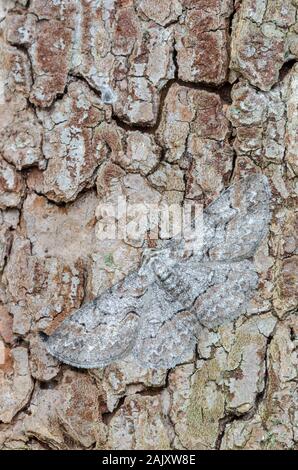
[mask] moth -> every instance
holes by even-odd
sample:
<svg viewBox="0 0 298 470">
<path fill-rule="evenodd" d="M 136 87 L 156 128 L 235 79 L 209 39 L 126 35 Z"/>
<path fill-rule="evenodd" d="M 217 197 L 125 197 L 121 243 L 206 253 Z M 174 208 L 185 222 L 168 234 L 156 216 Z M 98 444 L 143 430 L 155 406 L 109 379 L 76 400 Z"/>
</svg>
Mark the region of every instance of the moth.
<svg viewBox="0 0 298 470">
<path fill-rule="evenodd" d="M 227 189 L 204 211 L 203 242 L 198 250 L 186 251 L 184 240 L 171 239 L 157 250 L 146 249 L 140 268 L 106 291 L 92 302 L 85 305 L 63 321 L 53 334 L 44 339 L 48 352 L 63 362 L 79 368 L 99 368 L 131 355 L 143 366 L 155 369 L 172 367 L 184 361 L 194 349 L 199 329 L 203 327 L 214 328 L 227 321 L 233 321 L 246 311 L 247 304 L 258 284 L 258 277 L 253 260 L 255 252 L 266 235 L 270 218 L 270 191 L 267 178 L 262 175 L 251 175 L 236 182 Z"/>
</svg>

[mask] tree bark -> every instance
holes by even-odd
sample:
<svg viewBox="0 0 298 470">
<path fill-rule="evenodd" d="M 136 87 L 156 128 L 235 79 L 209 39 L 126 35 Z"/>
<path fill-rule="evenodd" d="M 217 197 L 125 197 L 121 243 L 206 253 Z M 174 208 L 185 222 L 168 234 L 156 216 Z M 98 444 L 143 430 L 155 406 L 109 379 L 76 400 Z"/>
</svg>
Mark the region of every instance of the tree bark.
<svg viewBox="0 0 298 470">
<path fill-rule="evenodd" d="M 297 268 L 297 167 L 298 79 L 297 0 L 113 0 L 107 1 L 47 0 L 0 0 L 0 134 L 0 449 L 298 449 Z M 142 244 L 120 239 L 99 240 L 99 203 L 115 202 L 121 192 L 129 201 L 172 204 L 193 201 L 208 206 L 228 185 L 251 173 L 265 174 L 270 182 L 272 216 L 268 235 L 256 253 L 255 262 L 260 278 L 259 287 L 245 315 L 216 329 L 201 329 L 196 353 L 171 370 L 147 370 L 127 358 L 100 369 L 80 370 L 66 366 L 48 354 L 38 333 L 50 334 L 65 317 L 137 268 L 142 256 Z"/>
</svg>

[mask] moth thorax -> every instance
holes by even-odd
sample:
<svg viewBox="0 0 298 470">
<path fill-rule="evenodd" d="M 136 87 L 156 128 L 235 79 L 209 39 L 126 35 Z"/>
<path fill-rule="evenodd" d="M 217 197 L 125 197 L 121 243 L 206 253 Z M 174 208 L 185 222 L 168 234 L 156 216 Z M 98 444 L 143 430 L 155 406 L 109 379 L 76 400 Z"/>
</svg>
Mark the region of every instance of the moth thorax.
<svg viewBox="0 0 298 470">
<path fill-rule="evenodd" d="M 174 273 L 173 267 L 166 264 L 166 263 L 159 260 L 155 260 L 154 265 L 154 271 L 160 281 L 164 282 L 169 279 L 173 277 Z"/>
</svg>

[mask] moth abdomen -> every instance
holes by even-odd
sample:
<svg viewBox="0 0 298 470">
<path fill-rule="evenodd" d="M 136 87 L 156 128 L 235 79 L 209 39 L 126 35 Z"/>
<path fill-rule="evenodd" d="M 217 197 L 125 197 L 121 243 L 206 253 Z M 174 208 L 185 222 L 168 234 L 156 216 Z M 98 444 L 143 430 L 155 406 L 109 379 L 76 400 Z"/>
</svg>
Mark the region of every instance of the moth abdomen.
<svg viewBox="0 0 298 470">
<path fill-rule="evenodd" d="M 178 301 L 183 304 L 188 304 L 192 301 L 190 293 L 191 293 L 191 287 L 184 277 L 176 271 L 174 267 L 166 267 L 164 265 L 162 270 L 156 269 L 155 273 L 158 279 L 160 285 L 167 294 L 174 300 Z"/>
</svg>

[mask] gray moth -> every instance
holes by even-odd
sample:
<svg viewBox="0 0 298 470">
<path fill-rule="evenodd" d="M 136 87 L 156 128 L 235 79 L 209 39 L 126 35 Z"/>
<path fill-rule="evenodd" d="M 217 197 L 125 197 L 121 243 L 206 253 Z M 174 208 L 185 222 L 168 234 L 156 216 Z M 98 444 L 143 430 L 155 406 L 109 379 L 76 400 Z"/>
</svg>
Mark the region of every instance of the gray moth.
<svg viewBox="0 0 298 470">
<path fill-rule="evenodd" d="M 139 269 L 129 274 L 121 281 L 106 291 L 92 302 L 85 305 L 64 320 L 52 335 L 44 338 L 48 352 L 63 362 L 80 368 L 99 368 L 130 355 L 142 366 L 152 368 L 170 368 L 184 361 L 194 349 L 199 329 L 205 327 L 214 328 L 225 322 L 234 320 L 246 311 L 246 306 L 258 284 L 258 279 L 253 260 L 257 248 L 266 235 L 270 216 L 270 193 L 267 177 L 260 175 L 251 175 L 234 183 L 204 210 L 203 242 L 198 250 L 187 251 L 183 240 L 171 239 L 157 250 L 146 249 Z"/>
</svg>

